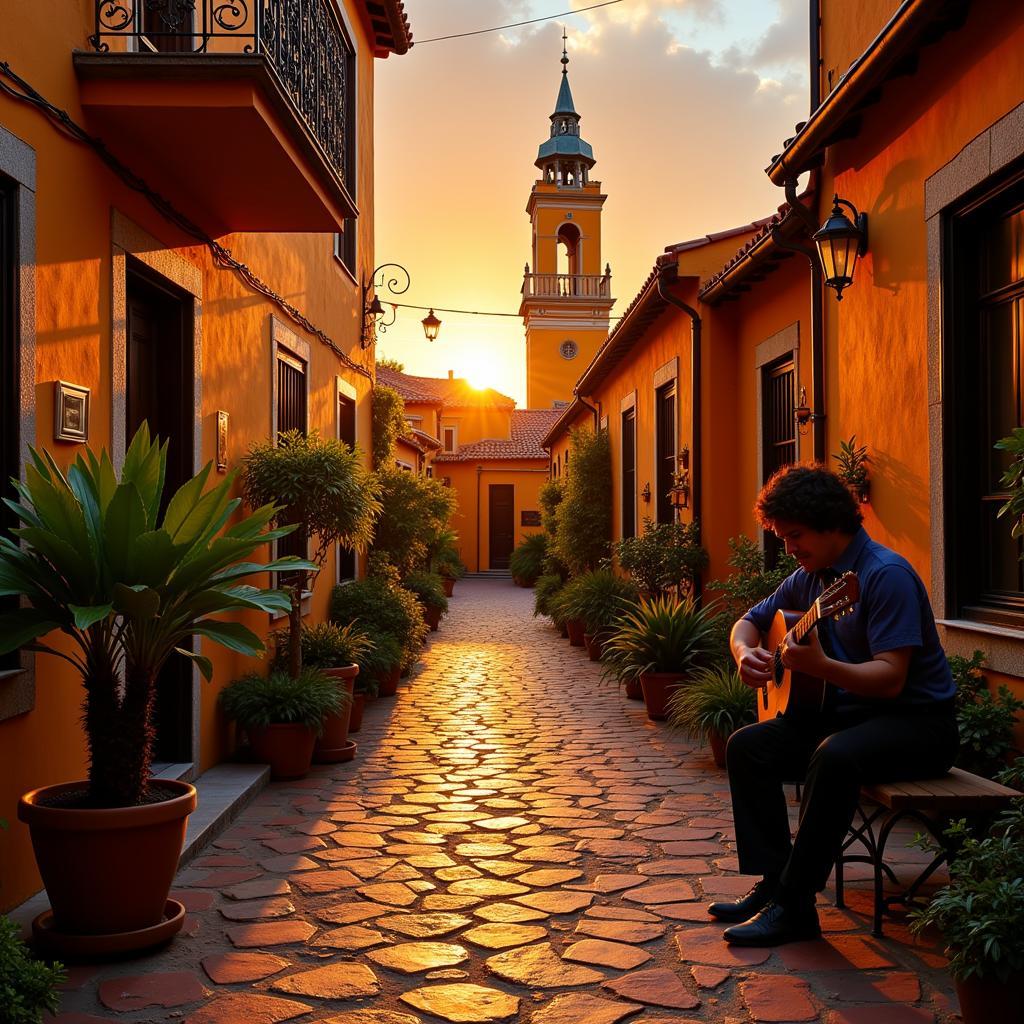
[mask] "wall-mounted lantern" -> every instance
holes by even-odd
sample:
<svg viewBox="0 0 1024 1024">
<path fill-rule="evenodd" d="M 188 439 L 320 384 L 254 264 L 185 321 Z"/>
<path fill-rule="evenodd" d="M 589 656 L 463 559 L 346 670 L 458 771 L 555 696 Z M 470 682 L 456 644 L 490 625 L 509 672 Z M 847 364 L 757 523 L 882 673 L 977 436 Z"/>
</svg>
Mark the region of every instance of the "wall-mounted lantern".
<svg viewBox="0 0 1024 1024">
<path fill-rule="evenodd" d="M 436 317 L 432 308 L 431 308 L 427 316 L 421 321 L 427 341 L 432 342 L 437 338 L 442 321 Z"/>
<path fill-rule="evenodd" d="M 837 301 L 841 301 L 843 290 L 853 282 L 855 268 L 858 258 L 866 253 L 868 233 L 867 215 L 859 212 L 853 204 L 840 198 L 835 194 L 831 213 L 819 230 L 813 236 L 821 263 L 825 285 L 836 290 Z M 843 207 L 849 208 L 853 216 L 852 222 L 843 211 Z"/>
<path fill-rule="evenodd" d="M 640 494 L 641 499 L 646 503 L 650 503 L 651 499 L 651 489 L 649 481 L 648 483 L 645 483 L 644 487 Z"/>
</svg>

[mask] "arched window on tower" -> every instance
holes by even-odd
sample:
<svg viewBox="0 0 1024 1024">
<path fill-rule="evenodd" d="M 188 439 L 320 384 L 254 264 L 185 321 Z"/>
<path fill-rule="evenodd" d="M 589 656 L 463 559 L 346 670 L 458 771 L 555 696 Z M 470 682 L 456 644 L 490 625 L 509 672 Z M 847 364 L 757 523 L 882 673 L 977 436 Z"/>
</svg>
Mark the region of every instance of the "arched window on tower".
<svg viewBox="0 0 1024 1024">
<path fill-rule="evenodd" d="M 568 222 L 560 226 L 557 238 L 557 273 L 561 275 L 571 275 L 568 285 L 567 294 L 574 294 L 575 282 L 572 278 L 580 273 L 580 231 L 575 224 Z"/>
</svg>

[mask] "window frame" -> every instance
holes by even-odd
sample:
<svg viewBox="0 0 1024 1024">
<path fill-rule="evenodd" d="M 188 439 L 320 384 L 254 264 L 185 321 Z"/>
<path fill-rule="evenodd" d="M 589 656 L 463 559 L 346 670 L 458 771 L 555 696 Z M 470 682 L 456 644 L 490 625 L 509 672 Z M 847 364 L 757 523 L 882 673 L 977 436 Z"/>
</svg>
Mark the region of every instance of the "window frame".
<svg viewBox="0 0 1024 1024">
<path fill-rule="evenodd" d="M 458 428 L 457 424 L 443 424 L 441 430 L 442 454 L 455 454 L 458 450 Z M 451 445 L 448 444 L 446 436 L 449 431 L 451 432 Z"/>
<path fill-rule="evenodd" d="M 637 536 L 637 489 L 636 485 L 637 467 L 637 450 L 636 409 L 634 404 L 620 412 L 620 435 L 621 447 L 620 454 L 622 491 L 621 498 L 621 518 L 620 535 L 623 540 Z M 631 441 L 629 449 L 631 453 L 631 465 L 627 466 L 627 424 L 631 425 Z"/>
</svg>

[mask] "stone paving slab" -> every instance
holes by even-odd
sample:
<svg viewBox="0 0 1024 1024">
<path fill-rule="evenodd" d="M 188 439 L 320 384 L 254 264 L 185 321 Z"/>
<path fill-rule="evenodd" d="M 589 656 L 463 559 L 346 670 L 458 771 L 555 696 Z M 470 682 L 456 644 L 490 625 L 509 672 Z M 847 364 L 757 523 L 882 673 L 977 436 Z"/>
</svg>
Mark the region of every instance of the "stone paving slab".
<svg viewBox="0 0 1024 1024">
<path fill-rule="evenodd" d="M 836 910 L 828 889 L 819 900 L 824 938 L 771 950 L 736 950 L 721 941 L 722 926 L 706 916 L 707 899 L 746 891 L 751 879 L 738 875 L 727 780 L 705 751 L 646 718 L 643 707 L 600 681 L 600 668 L 532 615 L 532 593 L 504 581 L 461 581 L 448 616 L 425 650 L 418 670 L 393 697 L 368 704 L 354 762 L 316 767 L 307 779 L 269 785 L 176 879 L 173 894 L 187 906 L 186 928 L 170 945 L 128 961 L 73 967 L 56 1024 L 277 1024 L 412 1024 L 514 1022 L 522 1024 L 754 1024 L 953 1024 L 957 1004 L 938 943 L 910 935 L 903 922 L 888 923 L 884 940 L 870 937 L 871 894 L 863 872 L 848 871 L 847 910 Z M 894 863 L 911 873 L 919 855 L 892 837 Z"/>
</svg>

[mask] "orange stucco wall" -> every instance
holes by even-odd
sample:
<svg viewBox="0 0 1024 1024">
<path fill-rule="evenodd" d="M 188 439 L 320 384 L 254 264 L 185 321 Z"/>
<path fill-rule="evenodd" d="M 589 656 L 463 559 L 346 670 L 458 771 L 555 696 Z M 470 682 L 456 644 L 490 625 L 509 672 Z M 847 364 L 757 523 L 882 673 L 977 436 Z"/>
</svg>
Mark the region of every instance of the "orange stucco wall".
<svg viewBox="0 0 1024 1024">
<path fill-rule="evenodd" d="M 201 303 L 201 387 L 196 413 L 201 433 L 200 465 L 216 456 L 216 411 L 229 412 L 229 466 L 235 469 L 251 443 L 268 437 L 271 430 L 271 315 L 309 344 L 309 425 L 335 437 L 337 377 L 347 381 L 357 395 L 357 439 L 368 449 L 370 436 L 369 378 L 347 369 L 327 347 L 292 323 L 278 307 L 245 286 L 234 274 L 216 267 L 204 246 L 187 244 L 144 199 L 121 184 L 86 147 L 70 142 L 34 109 L 0 95 L 0 126 L 34 150 L 36 163 L 35 365 L 36 433 L 30 442 L 50 449 L 61 464 L 71 462 L 80 447 L 53 440 L 53 387 L 58 378 L 91 388 L 90 444 L 96 448 L 112 444 L 114 298 L 120 286 L 112 252 L 113 210 L 155 243 L 143 244 L 140 259 L 156 267 L 175 264 L 195 281 Z M 35 706 L 30 712 L 0 722 L 0 815 L 11 827 L 0 835 L 0 908 L 16 905 L 39 887 L 26 830 L 15 820 L 18 794 L 34 787 L 80 777 L 85 773 L 84 744 L 79 723 L 81 684 L 64 662 L 37 655 Z M 360 294 L 358 284 L 334 258 L 331 234 L 230 235 L 221 242 L 355 359 L 363 358 L 358 345 Z M 85 121 L 71 64 L 71 49 L 86 48 L 94 5 L 78 0 L 72 4 L 15 4 L 4 14 L 4 37 L 14 69 L 79 123 Z M 372 44 L 355 3 L 345 2 L 355 31 L 358 56 L 358 253 L 360 266 L 373 267 Z M 198 770 L 204 770 L 230 754 L 226 727 L 215 705 L 219 690 L 250 664 L 221 648 L 205 643 L 202 651 L 214 660 L 215 682 L 201 685 Z M 336 570 L 331 557 L 314 589 L 310 615 L 323 619 Z M 244 621 L 262 634 L 271 624 L 266 616 L 250 614 Z M 232 153 L 202 152 L 195 159 L 228 161 Z M 238 166 L 238 175 L 253 174 L 254 167 Z M 265 201 L 275 201 L 269 182 Z"/>
<path fill-rule="evenodd" d="M 436 463 L 434 470 L 435 478 L 449 477 L 451 487 L 456 491 L 458 504 L 452 523 L 458 535 L 460 556 L 470 572 L 490 570 L 488 486 L 495 484 L 512 484 L 515 489 L 514 518 L 515 540 L 517 544 L 526 534 L 538 532 L 539 528 L 521 526 L 522 511 L 539 511 L 538 493 L 547 478 L 547 464 L 545 460 L 482 460 L 470 463 L 452 462 Z"/>
<path fill-rule="evenodd" d="M 462 408 L 446 407 L 441 414 L 440 423 L 442 432 L 445 426 L 456 426 L 456 442 L 460 447 L 483 440 L 508 440 L 511 436 L 511 408 L 481 407 Z"/>
</svg>

